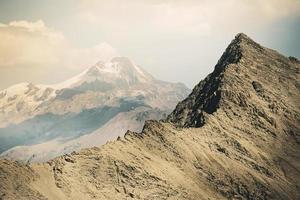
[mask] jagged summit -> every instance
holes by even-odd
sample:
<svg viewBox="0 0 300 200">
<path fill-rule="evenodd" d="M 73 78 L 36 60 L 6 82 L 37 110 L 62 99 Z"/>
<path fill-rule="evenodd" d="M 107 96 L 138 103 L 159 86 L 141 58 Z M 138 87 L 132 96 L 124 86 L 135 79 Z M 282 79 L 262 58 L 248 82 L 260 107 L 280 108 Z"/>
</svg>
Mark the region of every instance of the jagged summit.
<svg viewBox="0 0 300 200">
<path fill-rule="evenodd" d="M 217 63 L 213 72 L 210 74 L 195 87 L 189 97 L 177 105 L 176 109 L 168 116 L 168 121 L 184 127 L 188 126 L 197 127 L 204 125 L 206 114 L 211 114 L 221 107 L 225 108 L 228 102 L 233 102 L 236 104 L 243 104 L 246 102 L 250 95 L 248 91 L 253 91 L 253 81 L 259 80 L 259 82 L 272 81 L 272 75 L 278 73 L 285 77 L 290 76 L 295 72 L 299 71 L 299 65 L 292 59 L 284 57 L 275 51 L 261 46 L 246 35 L 242 33 L 238 33 L 229 45 Z"/>
<path fill-rule="evenodd" d="M 246 41 L 255 43 L 257 43 L 248 36 L 244 33 L 238 33 L 235 37 L 235 39 L 233 40 L 241 42 L 243 41 Z"/>
<path fill-rule="evenodd" d="M 256 53 L 261 53 L 264 49 L 261 45 L 257 43 L 245 34 L 243 33 L 238 33 L 228 46 L 215 67 L 215 71 L 221 70 L 225 67 L 231 63 L 237 63 L 243 57 L 247 57 L 249 52 Z"/>
<path fill-rule="evenodd" d="M 251 46 L 252 45 L 256 46 L 260 46 L 261 49 L 262 47 L 262 46 L 247 35 L 244 33 L 238 33 L 234 38 L 229 46 L 234 45 L 239 45 L 244 44 L 242 45 L 247 45 Z"/>
</svg>

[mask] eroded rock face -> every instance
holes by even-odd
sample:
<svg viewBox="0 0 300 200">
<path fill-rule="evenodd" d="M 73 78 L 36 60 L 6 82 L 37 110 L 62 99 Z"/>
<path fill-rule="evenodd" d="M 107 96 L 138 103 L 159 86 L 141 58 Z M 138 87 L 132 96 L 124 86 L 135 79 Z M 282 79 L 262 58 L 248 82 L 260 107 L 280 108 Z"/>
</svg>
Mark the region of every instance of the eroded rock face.
<svg viewBox="0 0 300 200">
<path fill-rule="evenodd" d="M 293 59 L 287 58 L 272 50 L 262 47 L 243 34 L 239 34 L 228 47 L 211 74 L 197 85 L 187 99 L 180 103 L 165 122 L 147 121 L 141 134 L 128 131 L 124 137 L 98 148 L 87 149 L 57 158 L 45 164 L 33 164 L 29 166 L 19 165 L 6 160 L 0 160 L 0 173 L 3 183 L 0 192 L 1 197 L 5 199 L 25 199 L 29 196 L 33 199 L 189 199 L 197 200 L 202 199 L 300 199 L 300 175 L 300 145 L 299 141 L 300 123 L 300 97 L 298 88 L 300 77 L 300 64 Z M 23 180 L 34 173 L 34 178 L 22 183 L 22 191 L 18 191 L 18 186 L 12 183 L 12 177 Z M 19 178 L 16 169 L 24 171 Z"/>
<path fill-rule="evenodd" d="M 197 85 L 195 87 L 189 97 L 179 103 L 174 111 L 168 116 L 168 121 L 183 127 L 198 127 L 204 125 L 204 113 L 211 114 L 221 107 L 233 106 L 236 107 L 251 107 L 253 100 L 257 97 L 264 101 L 272 107 L 276 107 L 280 98 L 284 95 L 288 95 L 286 91 L 294 90 L 299 81 L 297 79 L 299 75 L 299 63 L 289 59 L 272 50 L 263 47 L 244 34 L 238 34 L 228 47 L 215 67 L 215 70 Z M 296 100 L 294 95 L 291 100 Z M 251 109 L 255 109 L 253 105 Z M 267 87 L 264 89 L 263 85 Z"/>
</svg>

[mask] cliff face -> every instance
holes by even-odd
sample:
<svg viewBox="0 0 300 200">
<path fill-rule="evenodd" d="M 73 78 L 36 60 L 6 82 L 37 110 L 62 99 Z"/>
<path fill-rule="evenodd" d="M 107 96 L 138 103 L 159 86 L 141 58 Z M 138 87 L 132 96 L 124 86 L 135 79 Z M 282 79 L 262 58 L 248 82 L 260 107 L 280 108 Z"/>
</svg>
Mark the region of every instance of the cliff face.
<svg viewBox="0 0 300 200">
<path fill-rule="evenodd" d="M 188 97 L 177 106 L 164 122 L 147 121 L 141 134 L 128 131 L 124 137 L 98 148 L 87 149 L 57 158 L 47 163 L 39 164 L 25 165 L 6 160 L 0 160 L 0 176 L 2 183 L 0 187 L 0 197 L 6 199 L 145 199 L 300 199 L 300 193 L 300 94 L 300 63 L 297 59 L 284 57 L 275 51 L 261 46 L 243 34 L 238 34 L 228 47 L 215 67 L 215 70 L 196 86 Z"/>
<path fill-rule="evenodd" d="M 215 67 L 215 70 L 197 85 L 195 87 L 189 97 L 177 105 L 176 109 L 169 116 L 167 120 L 183 127 L 201 127 L 204 123 L 204 113 L 212 114 L 219 108 L 228 111 L 237 108 L 241 108 L 249 114 L 256 114 L 251 111 L 256 107 L 263 106 L 281 108 L 289 105 L 281 105 L 279 101 L 281 100 L 283 96 L 288 98 L 295 103 L 298 97 L 292 94 L 290 90 L 296 94 L 299 89 L 299 61 L 294 58 L 286 58 L 273 50 L 265 48 L 255 42 L 243 33 L 237 35 L 227 48 Z M 285 109 L 293 109 L 295 108 L 289 107 Z M 273 109 L 272 113 L 277 114 Z M 268 107 L 264 109 L 270 110 Z M 255 100 L 262 100 L 258 102 Z"/>
</svg>

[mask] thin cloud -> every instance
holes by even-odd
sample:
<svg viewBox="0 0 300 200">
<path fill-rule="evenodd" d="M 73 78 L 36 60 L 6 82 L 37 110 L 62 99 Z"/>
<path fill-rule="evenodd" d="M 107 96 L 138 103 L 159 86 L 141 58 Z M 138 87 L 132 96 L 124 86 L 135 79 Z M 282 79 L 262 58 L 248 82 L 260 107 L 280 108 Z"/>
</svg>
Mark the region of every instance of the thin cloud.
<svg viewBox="0 0 300 200">
<path fill-rule="evenodd" d="M 124 1 L 118 1 L 114 0 L 110 1 L 85 0 L 80 3 L 81 10 L 80 15 L 82 19 L 89 23 L 102 27 L 103 31 L 110 30 L 122 31 L 123 34 L 131 34 L 135 31 L 142 32 L 140 29 L 160 34 L 196 35 L 208 35 L 212 32 L 224 28 L 230 30 L 235 29 L 235 27 L 255 27 L 271 23 L 275 20 L 291 15 L 299 14 L 300 10 L 300 1 L 294 0 L 247 0 L 243 1 L 239 0 L 220 0 L 210 1 L 206 0 L 168 1 L 157 1 L 153 0 L 145 1 L 138 1 L 134 0 Z"/>
<path fill-rule="evenodd" d="M 115 49 L 106 43 L 101 43 L 89 48 L 77 48 L 71 45 L 62 33 L 46 26 L 42 19 L 35 22 L 21 21 L 13 21 L 6 24 L 0 24 L 0 72 L 2 77 L 0 83 L 2 87 L 8 86 L 8 84 L 5 77 L 10 77 L 12 72 L 16 72 L 13 77 L 14 81 L 24 81 L 24 71 L 28 80 L 40 79 L 44 82 L 53 80 L 52 76 L 47 76 L 37 77 L 42 74 L 44 75 L 48 73 L 54 75 L 58 72 L 65 74 L 77 72 L 88 66 L 93 64 L 100 60 L 107 60 L 114 56 L 118 55 Z"/>
</svg>

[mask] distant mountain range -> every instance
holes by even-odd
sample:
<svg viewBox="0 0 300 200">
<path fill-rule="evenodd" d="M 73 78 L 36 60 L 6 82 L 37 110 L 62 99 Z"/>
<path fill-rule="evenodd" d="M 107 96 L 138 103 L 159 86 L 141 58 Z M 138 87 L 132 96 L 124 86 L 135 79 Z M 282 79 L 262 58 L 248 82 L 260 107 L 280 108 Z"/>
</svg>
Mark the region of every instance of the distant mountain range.
<svg viewBox="0 0 300 200">
<path fill-rule="evenodd" d="M 126 57 L 115 57 L 109 62 L 100 61 L 78 75 L 59 84 L 47 85 L 37 85 L 30 83 L 21 83 L 0 91 L 0 152 L 3 157 L 33 162 L 47 160 L 56 156 L 86 147 L 104 144 L 108 141 L 123 135 L 128 130 L 140 132 L 146 119 L 160 119 L 166 116 L 175 106 L 178 102 L 186 97 L 190 91 L 187 87 L 180 83 L 170 83 L 157 80 Z"/>
</svg>

